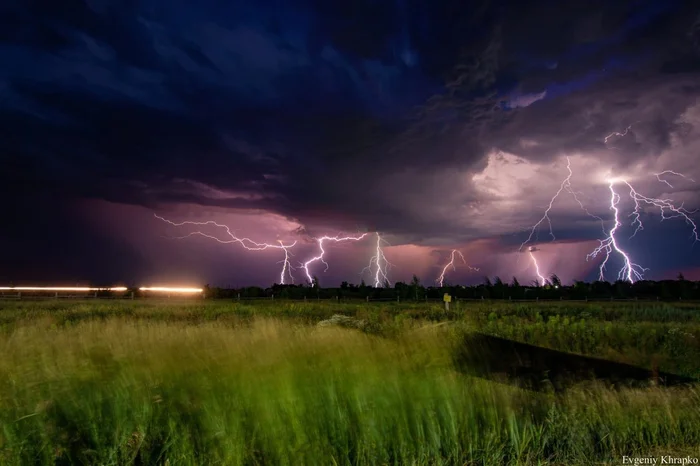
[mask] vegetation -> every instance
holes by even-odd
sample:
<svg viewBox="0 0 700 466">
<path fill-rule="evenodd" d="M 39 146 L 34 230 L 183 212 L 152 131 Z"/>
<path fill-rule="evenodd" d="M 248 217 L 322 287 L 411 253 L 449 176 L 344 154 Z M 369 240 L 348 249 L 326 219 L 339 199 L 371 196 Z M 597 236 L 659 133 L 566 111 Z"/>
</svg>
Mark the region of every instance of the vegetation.
<svg viewBox="0 0 700 466">
<path fill-rule="evenodd" d="M 454 369 L 453 355 L 465 332 L 476 330 L 538 345 L 650 367 L 655 363 L 671 372 L 700 377 L 700 308 L 692 303 L 621 302 L 603 303 L 550 303 L 462 302 L 445 312 L 441 305 L 423 302 L 339 303 L 333 300 L 301 302 L 262 300 L 254 303 L 223 301 L 45 301 L 0 302 L 0 464 L 166 464 L 171 465 L 240 464 L 590 464 L 597 461 L 620 465 L 622 456 L 649 454 L 700 455 L 700 391 L 698 386 L 612 390 L 592 382 L 558 394 L 533 392 L 469 376 Z M 363 321 L 362 330 L 315 325 L 339 313 Z"/>
<path fill-rule="evenodd" d="M 446 283 L 442 286 L 424 286 L 415 275 L 410 283 L 398 282 L 390 286 L 387 281 L 382 287 L 367 286 L 363 281 L 357 286 L 344 281 L 339 288 L 328 288 L 320 287 L 318 277 L 313 277 L 313 284 L 285 285 L 276 284 L 269 288 L 251 287 L 237 289 L 206 286 L 206 297 L 231 299 L 273 297 L 285 299 L 330 299 L 345 300 L 352 299 L 397 300 L 401 301 L 439 299 L 447 292 L 457 299 L 535 300 L 590 300 L 637 299 L 667 301 L 690 300 L 700 300 L 700 282 L 687 280 L 680 273 L 676 280 L 651 281 L 645 280 L 632 283 L 621 280 L 612 283 L 601 281 L 590 283 L 576 281 L 571 285 L 565 285 L 555 273 L 543 284 L 535 281 L 529 285 L 522 285 L 514 276 L 509 283 L 499 277 L 484 277 L 483 283 L 471 286 L 453 285 Z"/>
</svg>

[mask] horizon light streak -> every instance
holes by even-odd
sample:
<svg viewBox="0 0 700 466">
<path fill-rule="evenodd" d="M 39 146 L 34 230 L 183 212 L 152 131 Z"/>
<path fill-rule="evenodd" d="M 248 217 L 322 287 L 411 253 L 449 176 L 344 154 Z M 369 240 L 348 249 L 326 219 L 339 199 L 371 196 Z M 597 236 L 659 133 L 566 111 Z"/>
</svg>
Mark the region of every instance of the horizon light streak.
<svg viewBox="0 0 700 466">
<path fill-rule="evenodd" d="M 169 287 L 158 286 L 154 287 L 140 287 L 138 291 L 157 292 L 180 293 L 201 293 L 205 290 L 203 288 L 185 287 Z"/>
<path fill-rule="evenodd" d="M 201 236 L 212 239 L 222 244 L 240 243 L 246 249 L 252 251 L 259 251 L 269 249 L 280 249 L 284 251 L 285 257 L 281 262 L 283 265 L 280 275 L 280 284 L 285 284 L 285 276 L 288 275 L 294 284 L 294 280 L 291 271 L 296 270 L 291 264 L 289 260 L 290 253 L 289 250 L 297 244 L 297 240 L 290 244 L 285 244 L 278 239 L 279 245 L 264 243 L 259 243 L 247 237 L 240 238 L 235 235 L 227 225 L 220 224 L 214 221 L 198 222 L 192 221 L 174 222 L 154 214 L 155 217 L 173 226 L 183 226 L 187 225 L 202 226 L 212 225 L 221 228 L 225 229 L 226 233 L 231 239 L 227 240 L 222 240 L 214 236 L 200 231 L 196 231 L 180 237 L 173 237 L 176 239 L 184 239 L 193 236 Z"/>
<path fill-rule="evenodd" d="M 456 271 L 456 267 L 454 263 L 455 259 L 455 254 L 459 255 L 462 261 L 470 270 L 475 271 L 479 271 L 479 268 L 476 268 L 469 265 L 463 255 L 459 250 L 455 249 L 451 251 L 451 260 L 444 266 L 440 275 L 436 280 L 440 287 L 442 287 L 444 282 L 444 278 L 447 270 L 450 266 Z"/>
</svg>

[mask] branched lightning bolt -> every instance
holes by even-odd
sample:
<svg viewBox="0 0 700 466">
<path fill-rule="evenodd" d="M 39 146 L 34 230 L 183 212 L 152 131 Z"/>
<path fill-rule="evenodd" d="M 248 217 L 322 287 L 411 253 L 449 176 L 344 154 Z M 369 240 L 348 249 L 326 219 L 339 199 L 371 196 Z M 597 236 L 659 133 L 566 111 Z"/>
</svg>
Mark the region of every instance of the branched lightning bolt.
<svg viewBox="0 0 700 466">
<path fill-rule="evenodd" d="M 599 279 L 604 280 L 605 266 L 613 250 L 622 256 L 624 261 L 623 267 L 618 274 L 618 279 L 625 280 L 632 282 L 643 279 L 643 272 L 648 270 L 632 262 L 627 254 L 619 248 L 615 238 L 615 233 L 622 224 L 619 220 L 619 210 L 617 206 L 620 200 L 620 196 L 615 190 L 615 184 L 620 183 L 626 185 L 629 189 L 629 195 L 634 203 L 634 209 L 629 216 L 633 218 L 631 225 L 636 228 L 630 238 L 634 237 L 639 231 L 645 229 L 641 220 L 641 212 L 643 204 L 658 208 L 660 212 L 662 221 L 674 218 L 681 218 L 692 227 L 691 236 L 695 242 L 700 241 L 696 223 L 689 216 L 697 211 L 689 211 L 681 205 L 676 207 L 670 199 L 651 198 L 641 194 L 625 179 L 618 178 L 609 180 L 609 189 L 611 193 L 610 208 L 614 213 L 614 225 L 604 240 L 600 240 L 600 245 L 586 257 L 594 258 L 600 253 L 604 251 L 606 256 L 600 267 Z M 684 175 L 670 170 L 655 174 L 659 181 L 673 187 L 669 182 L 660 177 L 665 174 L 672 174 L 692 180 Z"/>
<path fill-rule="evenodd" d="M 534 265 L 536 273 L 541 282 L 541 285 L 544 286 L 546 285 L 546 278 L 541 274 L 540 270 L 539 265 L 534 254 L 533 255 L 534 250 L 529 250 L 529 254 Z"/>
<path fill-rule="evenodd" d="M 326 267 L 324 271 L 328 271 L 329 265 L 324 259 L 325 253 L 326 252 L 322 244 L 326 241 L 338 242 L 351 241 L 358 241 L 366 237 L 368 233 L 364 233 L 358 236 L 348 236 L 344 237 L 334 236 L 324 236 L 316 239 L 319 246 L 320 254 L 313 257 L 301 265 L 304 270 L 309 283 L 313 283 L 313 278 L 308 267 L 313 263 L 319 261 L 323 263 Z"/>
<path fill-rule="evenodd" d="M 678 176 L 687 179 L 692 182 L 696 181 L 680 173 L 670 170 L 666 170 L 656 174 L 655 175 L 658 181 L 662 182 L 669 186 L 670 188 L 674 188 L 675 187 L 669 183 L 666 179 L 662 179 L 661 176 L 668 174 Z"/>
<path fill-rule="evenodd" d="M 677 207 L 672 203 L 673 201 L 669 199 L 664 199 L 650 198 L 639 193 L 634 189 L 630 183 L 625 180 L 619 180 L 630 188 L 630 196 L 634 202 L 635 208 L 629 217 L 633 217 L 632 225 L 636 227 L 632 237 L 634 237 L 638 231 L 643 229 L 643 225 L 640 219 L 641 213 L 642 203 L 659 208 L 662 221 L 674 218 L 683 218 L 686 223 L 692 227 L 691 237 L 696 241 L 700 241 L 697 229 L 697 225 L 689 216 L 697 212 L 697 210 L 689 211 L 683 207 L 683 203 Z"/>
<path fill-rule="evenodd" d="M 594 258 L 602 252 L 605 252 L 605 257 L 599 268 L 599 280 L 604 281 L 604 275 L 605 267 L 613 250 L 622 256 L 624 264 L 618 275 L 618 279 L 622 280 L 625 279 L 633 284 L 635 279 L 639 280 L 643 279 L 643 272 L 647 270 L 639 265 L 632 262 L 628 254 L 620 248 L 616 241 L 615 234 L 618 229 L 622 224 L 619 220 L 619 213 L 618 204 L 620 200 L 620 196 L 616 193 L 614 188 L 615 180 L 609 180 L 609 189 L 611 194 L 610 201 L 610 208 L 614 213 L 614 224 L 608 233 L 606 238 L 599 240 L 599 245 L 594 251 L 587 255 L 587 259 Z"/>
<path fill-rule="evenodd" d="M 598 220 L 604 233 L 605 233 L 604 223 L 603 219 L 598 216 L 591 214 L 582 203 L 578 196 L 580 194 L 573 190 L 571 183 L 571 179 L 573 175 L 570 158 L 567 156 L 567 169 L 568 173 L 560 185 L 560 187 L 551 199 L 543 215 L 534 226 L 530 229 L 530 233 L 527 239 L 520 245 L 519 252 L 521 252 L 524 246 L 530 242 L 541 224 L 546 220 L 549 227 L 549 233 L 553 241 L 556 240 L 553 230 L 549 213 L 553 207 L 555 201 L 563 191 L 568 192 L 587 215 Z M 541 275 L 540 270 L 532 249 L 529 252 L 537 274 L 542 281 L 543 285 L 546 283 L 546 279 Z"/>
<path fill-rule="evenodd" d="M 212 239 L 222 244 L 240 243 L 246 250 L 257 251 L 271 249 L 280 249 L 284 251 L 285 255 L 284 260 L 280 261 L 283 265 L 280 275 L 280 284 L 285 284 L 285 277 L 289 276 L 293 284 L 293 277 L 291 271 L 295 270 L 290 263 L 289 258 L 291 254 L 289 250 L 296 245 L 296 241 L 290 244 L 285 244 L 279 240 L 279 245 L 264 243 L 259 243 L 247 237 L 239 238 L 232 232 L 228 226 L 213 221 L 199 222 L 190 221 L 174 222 L 154 214 L 155 217 L 173 226 L 183 226 L 187 225 L 198 226 L 214 226 L 218 228 L 224 229 L 229 238 L 224 240 L 212 235 L 199 231 L 195 231 L 180 237 L 175 237 L 175 239 L 183 239 L 194 236 L 201 236 Z"/>
<path fill-rule="evenodd" d="M 574 199 L 585 213 L 601 222 L 601 227 L 604 229 L 603 219 L 590 213 L 585 207 L 578 197 L 578 193 L 572 189 L 571 180 L 573 173 L 571 166 L 570 158 L 567 156 L 567 168 L 568 174 L 562 182 L 559 188 L 555 194 L 551 199 L 543 215 L 535 225 L 530 229 L 530 233 L 527 239 L 520 245 L 519 252 L 522 251 L 522 248 L 531 241 L 540 225 L 546 220 L 549 227 L 549 233 L 553 241 L 556 240 L 553 230 L 549 213 L 553 207 L 555 201 L 564 190 L 573 196 Z"/>
<path fill-rule="evenodd" d="M 463 263 L 472 271 L 479 271 L 479 269 L 468 265 L 462 253 L 456 249 L 451 251 L 451 258 L 449 262 L 444 266 L 440 275 L 436 280 L 440 287 L 442 287 L 444 282 L 444 278 L 448 268 L 450 267 L 454 270 L 456 270 L 455 261 L 455 256 L 458 255 Z"/>
<path fill-rule="evenodd" d="M 377 288 L 382 287 L 385 283 L 392 284 L 388 279 L 388 269 L 394 266 L 387 259 L 382 248 L 382 243 L 388 244 L 377 231 L 376 235 L 377 239 L 375 253 L 370 259 L 368 266 L 363 269 L 360 275 L 364 274 L 367 271 L 372 272 L 373 267 L 376 267 L 374 273 L 374 287 Z"/>
</svg>

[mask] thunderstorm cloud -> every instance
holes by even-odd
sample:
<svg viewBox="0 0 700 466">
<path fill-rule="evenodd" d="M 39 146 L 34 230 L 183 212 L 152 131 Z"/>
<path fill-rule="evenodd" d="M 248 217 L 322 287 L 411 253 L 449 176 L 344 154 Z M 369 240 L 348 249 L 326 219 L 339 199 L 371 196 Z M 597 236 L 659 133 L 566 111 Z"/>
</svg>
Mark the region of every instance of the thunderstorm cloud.
<svg viewBox="0 0 700 466">
<path fill-rule="evenodd" d="M 611 219 L 608 178 L 622 176 L 647 195 L 672 198 L 689 210 L 700 207 L 700 99 L 700 7 L 684 1 L 580 1 L 557 4 L 545 1 L 470 2 L 405 0 L 396 2 L 190 2 L 83 0 L 9 2 L 0 9 L 0 126 L 0 189 L 6 202 L 0 232 L 0 280 L 172 280 L 265 285 L 276 279 L 279 256 L 254 256 L 206 241 L 172 241 L 173 230 L 153 218 L 153 212 L 180 220 L 217 220 L 264 241 L 299 240 L 296 263 L 314 251 L 313 237 L 330 232 L 380 231 L 388 238 L 396 279 L 409 279 L 414 273 L 431 282 L 452 248 L 459 248 L 481 272 L 457 272 L 463 282 L 479 282 L 482 275 L 534 277 L 526 257 L 516 251 L 543 214 L 571 167 L 571 185 L 585 209 L 565 190 L 549 211 L 554 237 L 545 221 L 531 242 L 548 271 L 568 280 L 596 277 L 595 264 L 585 260 Z M 645 230 L 626 244 L 650 270 L 649 277 L 673 276 L 699 262 L 687 224 L 676 219 L 660 222 L 658 212 L 644 210 Z M 335 247 L 329 281 L 358 281 L 372 244 Z M 654 176 L 670 169 L 687 177 L 670 175 Z"/>
</svg>

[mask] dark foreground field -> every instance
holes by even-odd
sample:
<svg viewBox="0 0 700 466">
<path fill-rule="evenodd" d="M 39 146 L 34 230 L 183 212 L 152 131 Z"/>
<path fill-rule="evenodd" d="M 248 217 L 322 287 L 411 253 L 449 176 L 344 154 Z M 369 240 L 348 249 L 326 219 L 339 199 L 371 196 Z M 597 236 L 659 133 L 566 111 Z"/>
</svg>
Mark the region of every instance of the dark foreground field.
<svg viewBox="0 0 700 466">
<path fill-rule="evenodd" d="M 700 378 L 700 307 L 691 304 L 623 303 L 530 304 L 478 303 L 447 313 L 434 304 L 363 304 L 262 302 L 255 304 L 224 302 L 159 303 L 151 302 L 0 302 L 0 465 L 51 464 L 166 464 L 170 465 L 401 464 L 623 464 L 623 457 L 656 456 L 700 458 L 700 389 L 686 381 Z M 681 385 L 628 388 L 605 381 L 576 380 L 561 390 L 528 391 L 515 385 L 519 379 L 494 381 L 489 375 L 464 369 L 465 345 L 479 345 L 474 333 L 522 343 L 614 362 L 606 374 L 623 365 L 635 373 L 678 375 Z M 567 368 L 567 361 L 555 351 L 531 358 L 540 378 L 547 375 L 541 364 Z M 316 324 L 337 314 L 351 316 L 350 328 Z M 489 345 L 467 351 L 500 362 Z M 508 347 L 496 348 L 509 368 Z"/>
</svg>

